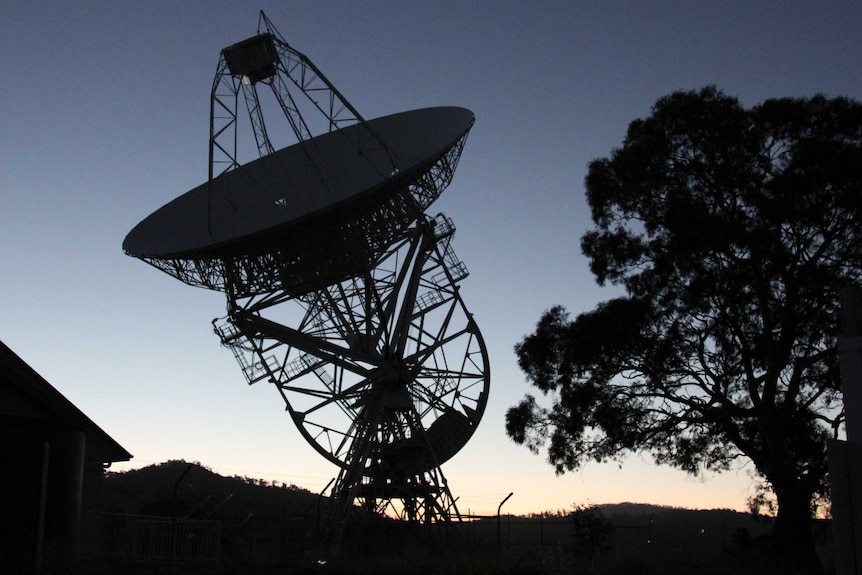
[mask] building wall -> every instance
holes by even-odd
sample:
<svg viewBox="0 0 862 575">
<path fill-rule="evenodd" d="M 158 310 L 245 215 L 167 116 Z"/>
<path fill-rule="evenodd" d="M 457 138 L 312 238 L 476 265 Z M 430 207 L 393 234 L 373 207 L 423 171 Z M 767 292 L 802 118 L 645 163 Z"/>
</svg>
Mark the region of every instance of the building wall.
<svg viewBox="0 0 862 575">
<path fill-rule="evenodd" d="M 85 436 L 83 431 L 55 425 L 43 421 L 3 416 L 0 420 L 0 437 L 4 438 L 0 452 L 0 508 L 4 509 L 0 517 L 0 563 L 9 566 L 13 571 L 37 571 L 40 566 L 49 567 L 61 566 L 73 560 L 79 530 L 85 446 Z"/>
</svg>

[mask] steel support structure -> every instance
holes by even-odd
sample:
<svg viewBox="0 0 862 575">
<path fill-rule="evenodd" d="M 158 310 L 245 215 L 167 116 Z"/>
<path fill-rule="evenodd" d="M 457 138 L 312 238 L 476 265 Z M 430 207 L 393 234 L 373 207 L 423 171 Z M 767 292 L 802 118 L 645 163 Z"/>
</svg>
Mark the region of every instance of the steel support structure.
<svg viewBox="0 0 862 575">
<path fill-rule="evenodd" d="M 241 91 L 245 103 L 259 157 L 272 153 L 277 148 L 271 141 L 264 117 L 258 86 L 266 86 L 281 110 L 297 142 L 309 144 L 313 136 L 326 132 L 339 131 L 343 128 L 358 123 L 366 126 L 355 143 L 357 147 L 370 146 L 381 147 L 389 153 L 390 165 L 388 174 L 398 169 L 388 147 L 368 125 L 365 120 L 307 56 L 291 47 L 281 36 L 266 16 L 261 11 L 257 36 L 222 50 L 211 92 L 209 175 L 210 180 L 241 165 L 238 155 L 239 104 Z M 315 124 L 308 124 L 311 119 L 323 119 Z"/>
<path fill-rule="evenodd" d="M 306 56 L 289 46 L 261 11 L 257 35 L 221 51 L 210 99 L 209 182 L 244 163 L 237 153 L 252 143 L 259 158 L 282 148 L 271 140 L 274 135 L 290 133 L 307 156 L 310 173 L 321 170 L 314 159 L 315 136 L 323 134 L 347 138 L 363 160 L 386 151 L 382 163 L 373 165 L 383 183 L 371 193 L 354 197 L 348 209 L 313 214 L 264 237 L 174 256 L 141 259 L 188 284 L 223 291 L 227 297 L 228 316 L 212 322 L 220 341 L 233 351 L 249 384 L 265 381 L 276 386 L 297 429 L 318 452 L 341 469 L 333 494 L 335 504 L 331 526 L 336 537 L 351 516 L 363 510 L 424 524 L 448 523 L 460 516 L 440 466 L 464 446 L 474 432 L 486 407 L 490 378 L 487 351 L 479 329 L 462 301 L 458 284 L 468 273 L 450 246 L 455 228 L 446 216 L 430 217 L 424 213 L 451 181 L 467 137 L 467 132 L 448 148 L 400 171 L 391 149 Z M 266 125 L 264 107 L 272 101 L 290 129 Z M 244 105 L 253 138 L 241 131 L 239 109 Z"/>
<path fill-rule="evenodd" d="M 440 466 L 465 444 L 479 423 L 486 403 L 490 379 L 486 349 L 478 328 L 463 303 L 457 283 L 469 273 L 450 247 L 454 229 L 449 219 L 441 215 L 418 220 L 366 273 L 299 296 L 283 291 L 247 298 L 228 298 L 229 314 L 213 324 L 223 344 L 232 348 L 249 384 L 267 380 L 277 387 L 296 426 L 311 446 L 342 469 L 334 491 L 337 524 L 345 521 L 357 506 L 411 521 L 429 523 L 449 521 L 459 515 Z"/>
</svg>

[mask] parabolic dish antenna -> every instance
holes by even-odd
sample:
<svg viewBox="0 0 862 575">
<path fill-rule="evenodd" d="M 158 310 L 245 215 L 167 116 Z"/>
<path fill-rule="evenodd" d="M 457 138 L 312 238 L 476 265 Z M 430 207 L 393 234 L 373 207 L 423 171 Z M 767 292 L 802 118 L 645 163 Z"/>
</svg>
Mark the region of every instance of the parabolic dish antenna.
<svg viewBox="0 0 862 575">
<path fill-rule="evenodd" d="M 145 260 L 188 283 L 216 289 L 226 290 L 226 266 L 240 273 L 250 265 L 257 274 L 247 282 L 235 286 L 243 296 L 288 286 L 302 290 L 322 286 L 356 274 L 379 257 L 403 229 L 414 223 L 448 183 L 474 117 L 468 109 L 441 107 L 400 113 L 326 133 L 262 157 L 224 173 L 182 195 L 147 217 L 128 234 L 122 246 L 126 253 Z M 388 150 L 366 134 L 371 129 L 386 145 Z"/>
<path fill-rule="evenodd" d="M 248 383 L 266 381 L 277 387 L 299 432 L 321 454 L 341 469 L 333 493 L 336 503 L 333 525 L 343 525 L 358 501 L 364 508 L 414 521 L 443 522 L 459 516 L 440 466 L 459 451 L 473 434 L 484 412 L 489 388 L 488 356 L 480 331 L 461 299 L 458 284 L 468 273 L 450 246 L 455 227 L 447 216 L 424 213 L 450 182 L 474 118 L 471 111 L 453 106 L 421 109 L 365 121 L 307 57 L 288 46 L 262 12 L 257 35 L 222 50 L 211 95 L 209 180 L 155 211 L 127 234 L 124 251 L 189 284 L 225 292 L 228 314 L 212 323 L 222 343 L 234 351 Z M 267 97 L 295 142 L 276 151 L 264 110 Z M 257 158 L 242 164 L 239 160 L 241 144 L 254 145 Z M 238 107 L 244 102 L 251 134 L 243 138 Z"/>
</svg>

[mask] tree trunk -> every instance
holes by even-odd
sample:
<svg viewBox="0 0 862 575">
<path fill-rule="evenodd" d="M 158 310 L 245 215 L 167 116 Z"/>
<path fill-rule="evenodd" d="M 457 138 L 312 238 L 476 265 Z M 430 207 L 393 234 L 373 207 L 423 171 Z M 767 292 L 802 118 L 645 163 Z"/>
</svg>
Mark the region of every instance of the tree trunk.
<svg viewBox="0 0 862 575">
<path fill-rule="evenodd" d="M 821 564 L 815 549 L 812 526 L 811 507 L 812 494 L 796 485 L 772 485 L 778 502 L 778 510 L 773 529 L 773 543 L 778 573 L 806 573 L 819 571 Z"/>
</svg>

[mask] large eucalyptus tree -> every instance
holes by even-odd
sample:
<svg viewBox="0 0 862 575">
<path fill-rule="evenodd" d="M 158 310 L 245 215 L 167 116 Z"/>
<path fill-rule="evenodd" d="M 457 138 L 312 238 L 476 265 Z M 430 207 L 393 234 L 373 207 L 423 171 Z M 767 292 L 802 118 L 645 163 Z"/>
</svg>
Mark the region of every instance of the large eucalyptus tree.
<svg viewBox="0 0 862 575">
<path fill-rule="evenodd" d="M 649 452 L 657 462 L 692 472 L 729 469 L 737 458 L 748 458 L 778 501 L 774 537 L 781 556 L 795 565 L 816 565 L 811 529 L 812 499 L 827 492 L 825 440 L 839 431 L 844 417 L 836 355 L 839 290 L 862 281 L 862 104 L 849 99 L 824 97 L 771 99 L 750 109 L 711 86 L 696 92 L 676 92 L 657 101 L 649 117 L 631 122 L 622 146 L 590 164 L 585 184 L 595 226 L 584 234 L 581 247 L 599 284 L 621 285 L 626 293 L 572 319 L 561 306 L 546 311 L 534 331 L 516 346 L 519 364 L 531 384 L 552 398 L 548 408 L 530 394 L 507 412 L 507 435 L 537 452 L 546 447 L 549 460 L 561 474 L 591 460 L 606 461 L 633 452 Z"/>
</svg>

